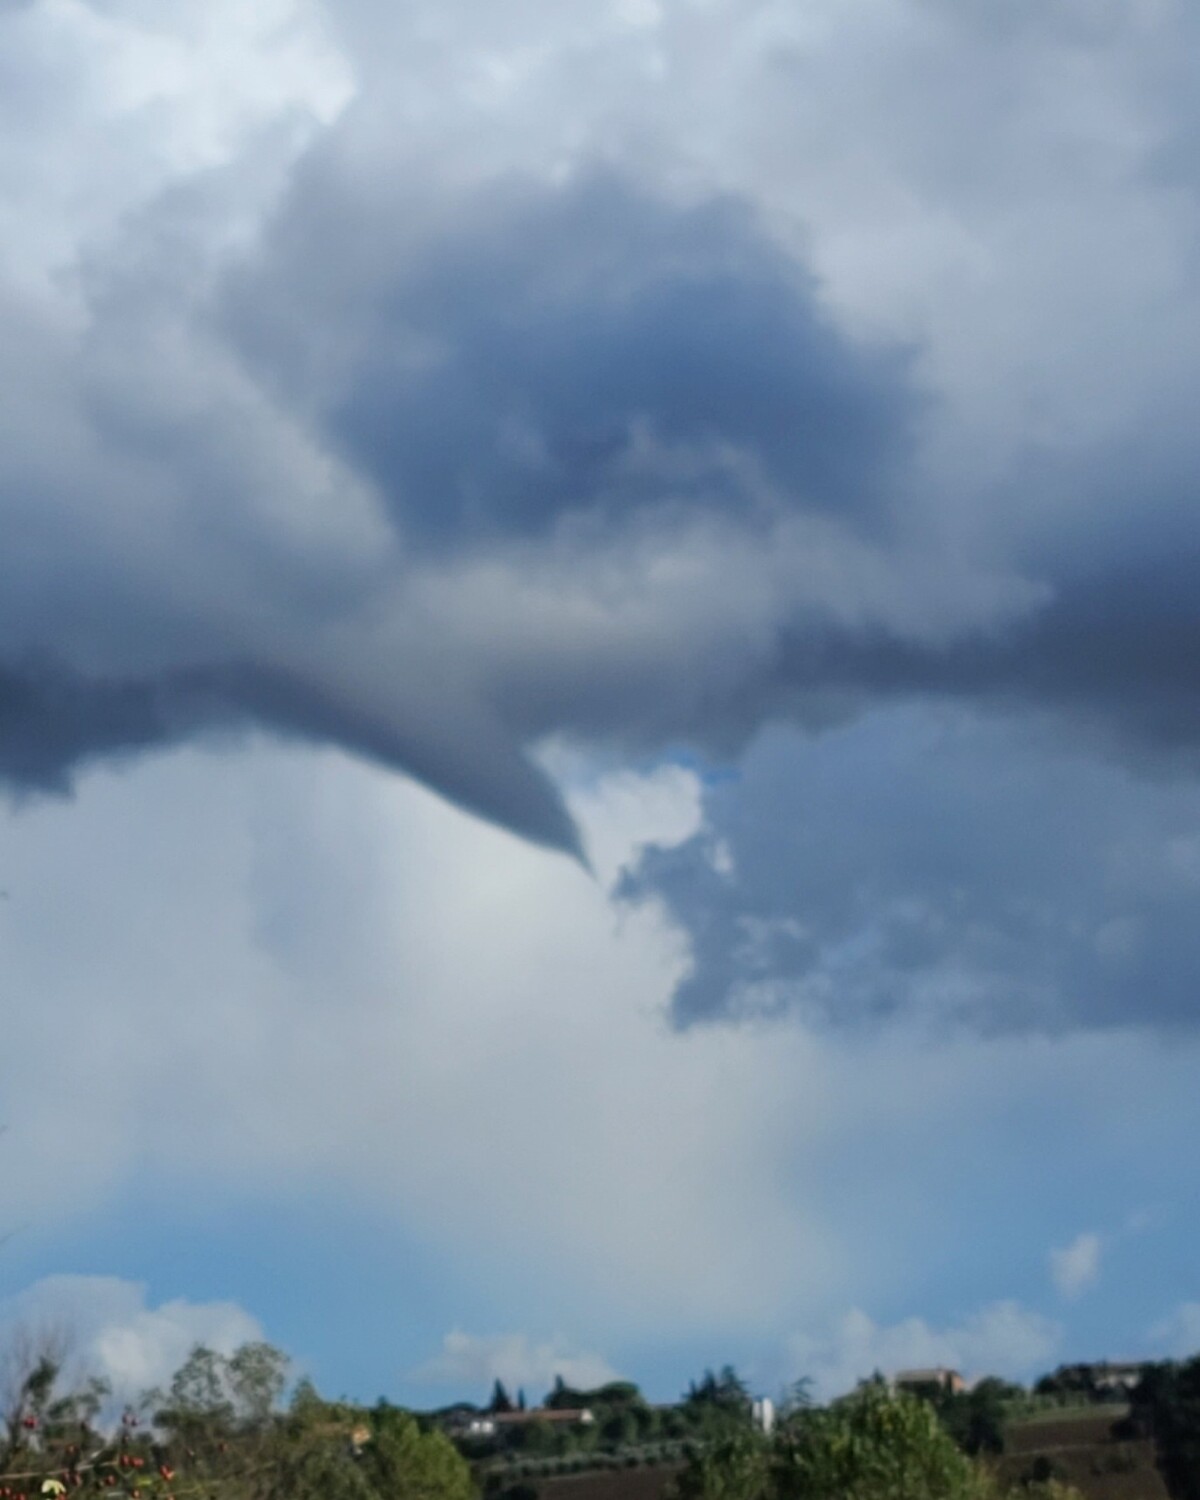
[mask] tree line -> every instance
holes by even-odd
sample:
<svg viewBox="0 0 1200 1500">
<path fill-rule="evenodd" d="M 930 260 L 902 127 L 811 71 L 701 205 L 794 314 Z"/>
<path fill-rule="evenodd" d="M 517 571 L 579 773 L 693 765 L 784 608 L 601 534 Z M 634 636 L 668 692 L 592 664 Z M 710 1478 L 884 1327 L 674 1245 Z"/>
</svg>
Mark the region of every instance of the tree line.
<svg viewBox="0 0 1200 1500">
<path fill-rule="evenodd" d="M 415 1414 L 381 1400 L 371 1407 L 323 1398 L 307 1378 L 289 1387 L 288 1357 L 268 1344 L 252 1341 L 227 1356 L 197 1345 L 164 1388 L 149 1391 L 119 1414 L 104 1382 L 92 1379 L 65 1387 L 60 1354 L 52 1349 L 10 1349 L 8 1388 L 0 1380 L 0 1500 L 356 1500 L 472 1500 L 482 1489 L 530 1500 L 531 1490 L 503 1480 L 495 1446 L 480 1450 L 444 1431 L 448 1411 L 520 1411 L 525 1401 L 497 1380 L 488 1405 Z M 733 1368 L 727 1366 L 693 1381 L 674 1406 L 652 1406 L 631 1381 L 577 1389 L 558 1377 L 542 1402 L 548 1412 L 588 1409 L 595 1419 L 587 1425 L 531 1421 L 506 1425 L 501 1443 L 519 1455 L 619 1453 L 648 1442 L 681 1439 L 673 1500 L 1004 1500 L 990 1460 L 1004 1449 L 1004 1428 L 1018 1402 L 1064 1397 L 1099 1403 L 1113 1399 L 1111 1390 L 1087 1378 L 1087 1366 L 1066 1366 L 1038 1383 L 1033 1398 L 1019 1386 L 988 1378 L 967 1391 L 896 1392 L 878 1375 L 847 1396 L 819 1407 L 802 1380 L 781 1399 L 776 1430 L 764 1435 L 751 1419 L 751 1393 Z M 1128 1415 L 1117 1414 L 1121 1436 L 1152 1438 L 1173 1500 L 1200 1500 L 1200 1363 L 1197 1359 L 1144 1365 L 1128 1393 Z M 1073 1492 L 1051 1480 L 1020 1487 L 1023 1500 L 1068 1500 Z"/>
<path fill-rule="evenodd" d="M 246 1343 L 229 1356 L 197 1345 L 164 1390 L 148 1391 L 117 1418 L 102 1419 L 113 1394 L 103 1381 L 89 1381 L 80 1391 L 62 1391 L 60 1361 L 44 1352 L 8 1381 L 0 1447 L 0 1500 L 291 1500 L 472 1500 L 477 1491 L 469 1464 L 444 1434 L 427 1430 L 409 1413 L 383 1402 L 370 1409 L 323 1399 L 309 1380 L 299 1381 L 284 1404 L 289 1360 L 266 1343 Z"/>
</svg>

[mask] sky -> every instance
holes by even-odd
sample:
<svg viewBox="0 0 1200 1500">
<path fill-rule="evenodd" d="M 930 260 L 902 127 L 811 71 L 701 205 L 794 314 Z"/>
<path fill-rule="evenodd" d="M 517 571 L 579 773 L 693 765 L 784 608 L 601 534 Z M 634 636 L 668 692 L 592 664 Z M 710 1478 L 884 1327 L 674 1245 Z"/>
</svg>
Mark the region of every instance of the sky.
<svg viewBox="0 0 1200 1500">
<path fill-rule="evenodd" d="M 670 1401 L 707 1367 L 731 1363 L 764 1395 L 806 1375 L 828 1396 L 875 1370 L 933 1364 L 1027 1380 L 1067 1360 L 1182 1356 L 1198 1350 L 1200 854 L 1200 434 L 1200 117 L 1193 77 L 1200 13 L 1180 0 L 248 0 L 2 0 L 0 44 L 0 993 L 9 1039 L 0 1056 L 0 1329 L 53 1329 L 125 1394 L 166 1379 L 191 1346 L 270 1338 L 328 1393 L 426 1407 L 485 1398 L 495 1377 L 528 1392 L 621 1376 Z"/>
</svg>

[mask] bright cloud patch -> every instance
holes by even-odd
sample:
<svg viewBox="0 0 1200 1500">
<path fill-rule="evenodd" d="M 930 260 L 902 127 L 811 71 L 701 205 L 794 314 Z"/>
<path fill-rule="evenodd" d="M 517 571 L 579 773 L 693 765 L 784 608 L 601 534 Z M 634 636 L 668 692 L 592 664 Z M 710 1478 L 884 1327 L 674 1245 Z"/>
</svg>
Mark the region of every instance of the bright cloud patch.
<svg viewBox="0 0 1200 1500">
<path fill-rule="evenodd" d="M 1060 1326 L 1011 1300 L 987 1306 L 955 1326 L 936 1327 L 916 1316 L 891 1325 L 878 1325 L 862 1310 L 852 1310 L 822 1334 L 795 1336 L 789 1346 L 795 1378 L 809 1376 L 823 1399 L 840 1394 L 877 1371 L 889 1376 L 903 1369 L 941 1367 L 955 1368 L 967 1377 L 989 1374 L 1025 1379 L 1048 1366 L 1062 1338 Z"/>
<path fill-rule="evenodd" d="M 496 1379 L 502 1381 L 512 1394 L 525 1389 L 530 1406 L 536 1404 L 559 1376 L 571 1387 L 588 1390 L 618 1378 L 616 1371 L 599 1355 L 574 1350 L 560 1337 L 538 1342 L 522 1334 L 475 1336 L 456 1329 L 445 1336 L 441 1353 L 414 1371 L 410 1379 L 419 1384 L 452 1386 L 460 1392 L 485 1392 Z"/>
<path fill-rule="evenodd" d="M 1178 1188 L 1178 1169 L 1163 1145 L 1195 1118 L 1194 1055 L 1182 1045 L 1165 1068 L 1161 1048 L 1129 1036 L 944 1038 L 895 1026 L 879 1037 L 819 1034 L 770 1020 L 676 1033 L 666 1008 L 689 959 L 686 937 L 653 902 L 633 911 L 580 869 L 468 817 L 419 789 L 340 756 L 259 745 L 238 755 L 179 751 L 127 772 L 96 770 L 83 780 L 75 803 L 33 802 L 5 816 L 7 898 L 0 921 L 11 983 L 40 999 L 0 1072 L 9 1120 L 6 1191 L 14 1214 L 47 1227 L 78 1223 L 137 1181 L 200 1199 L 231 1192 L 268 1206 L 276 1196 L 355 1204 L 435 1247 L 447 1283 L 528 1327 L 562 1330 L 556 1354 L 600 1349 L 614 1368 L 639 1374 L 626 1350 L 704 1330 L 709 1363 L 736 1337 L 773 1342 L 780 1317 L 807 1328 L 824 1308 L 900 1278 L 936 1291 L 973 1243 L 976 1286 L 1011 1285 L 1056 1231 L 1053 1203 L 1077 1186 L 1080 1131 L 1103 1154 L 1113 1222 L 1131 1205 Z M 694 773 L 659 769 L 642 778 L 577 771 L 566 793 L 601 867 L 626 869 L 644 841 L 688 838 L 697 818 Z M 964 1364 L 985 1368 L 990 1346 L 972 1323 L 951 1318 L 905 1335 L 949 1339 Z M 1020 1172 L 1029 1219 L 995 1234 L 993 1176 Z M 890 1351 L 884 1334 L 859 1334 L 855 1366 Z M 112 1081 L 103 1113 L 91 1107 L 96 1073 Z M 413 1369 L 429 1346 L 396 1353 L 391 1369 Z M 999 1340 L 1027 1326 L 997 1317 L 985 1326 Z M 472 1326 L 452 1304 L 442 1326 Z M 104 878 L 94 876 L 94 850 L 106 850 Z M 839 1373 L 836 1338 L 821 1358 Z M 1109 1103 L 1091 1124 L 1098 1089 Z"/>
<path fill-rule="evenodd" d="M 164 1387 L 197 1343 L 227 1355 L 243 1343 L 262 1340 L 262 1327 L 252 1315 L 233 1302 L 194 1303 L 180 1298 L 149 1306 L 145 1287 L 111 1276 L 62 1275 L 47 1277 L 0 1305 L 0 1325 L 11 1337 L 18 1334 L 36 1347 L 40 1338 L 63 1352 L 66 1374 L 82 1379 L 95 1375 L 110 1381 L 116 1401 L 133 1399 L 151 1387 Z"/>
<path fill-rule="evenodd" d="M 1099 1235 L 1091 1232 L 1083 1232 L 1067 1246 L 1051 1250 L 1049 1259 L 1052 1279 L 1061 1296 L 1071 1300 L 1094 1288 L 1100 1280 L 1102 1242 Z"/>
<path fill-rule="evenodd" d="M 825 1230 L 777 1199 L 772 1185 L 787 1141 L 773 1138 L 779 1109 L 815 1122 L 821 1095 L 789 1105 L 796 1072 L 814 1068 L 806 1039 L 722 1038 L 680 1048 L 661 1013 L 684 959 L 678 935 L 657 915 L 616 910 L 592 877 L 451 809 L 417 789 L 340 758 L 264 749 L 240 759 L 187 752 L 162 759 L 131 777 L 105 772 L 89 777 L 75 805 L 39 803 L 9 817 L 10 856 L 24 871 L 0 913 L 15 970 L 43 996 L 42 1022 L 26 1029 L 26 1054 L 4 1079 L 15 1121 L 13 1196 L 44 1217 L 81 1211 L 121 1183 L 135 1158 L 176 1181 L 181 1173 L 253 1187 L 335 1184 L 414 1221 L 443 1242 L 478 1239 L 508 1276 L 546 1286 L 551 1316 L 572 1284 L 646 1317 L 764 1315 L 782 1273 L 781 1247 L 819 1279 L 834 1266 Z M 581 792 L 576 813 L 605 862 L 628 860 L 640 839 L 684 835 L 695 823 L 690 773 L 651 773 L 640 786 L 623 773 Z M 66 1061 L 81 1101 L 92 1069 L 140 1081 L 116 1092 L 101 1129 L 90 1129 L 58 1098 L 43 1097 L 32 1058 L 56 1058 L 64 1025 L 80 1044 Z M 92 879 L 78 841 L 113 851 L 107 879 Z M 70 908 L 71 950 L 41 940 Z M 545 1279 L 554 1264 L 570 1265 L 571 1277 Z"/>
</svg>

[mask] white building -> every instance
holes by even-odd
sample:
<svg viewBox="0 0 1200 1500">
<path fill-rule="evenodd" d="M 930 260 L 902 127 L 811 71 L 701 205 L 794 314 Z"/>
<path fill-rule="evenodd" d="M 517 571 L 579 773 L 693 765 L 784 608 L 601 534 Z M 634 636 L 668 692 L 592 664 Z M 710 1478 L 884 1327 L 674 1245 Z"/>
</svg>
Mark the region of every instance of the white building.
<svg viewBox="0 0 1200 1500">
<path fill-rule="evenodd" d="M 752 1407 L 752 1419 L 755 1425 L 765 1434 L 769 1435 L 775 1424 L 775 1407 L 770 1398 L 764 1397 L 753 1401 Z"/>
</svg>

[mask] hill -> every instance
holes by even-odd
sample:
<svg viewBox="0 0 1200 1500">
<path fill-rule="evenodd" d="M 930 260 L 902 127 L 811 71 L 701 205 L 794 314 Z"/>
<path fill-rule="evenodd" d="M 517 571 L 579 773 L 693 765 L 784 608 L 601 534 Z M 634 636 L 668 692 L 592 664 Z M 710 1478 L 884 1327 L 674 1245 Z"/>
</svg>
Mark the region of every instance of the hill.
<svg viewBox="0 0 1200 1500">
<path fill-rule="evenodd" d="M 1002 1482 L 1013 1484 L 1054 1477 L 1075 1486 L 1087 1500 L 1169 1500 L 1168 1492 L 1155 1461 L 1154 1445 L 1150 1440 L 1118 1437 L 1120 1420 L 1127 1415 L 1126 1407 L 1093 1405 L 1074 1409 L 1063 1409 L 1009 1425 L 1005 1432 L 1005 1452 L 995 1465 Z"/>
<path fill-rule="evenodd" d="M 679 1471 L 679 1465 L 590 1472 L 571 1476 L 558 1477 L 540 1482 L 537 1486 L 539 1500 L 661 1500 L 669 1482 Z"/>
</svg>

